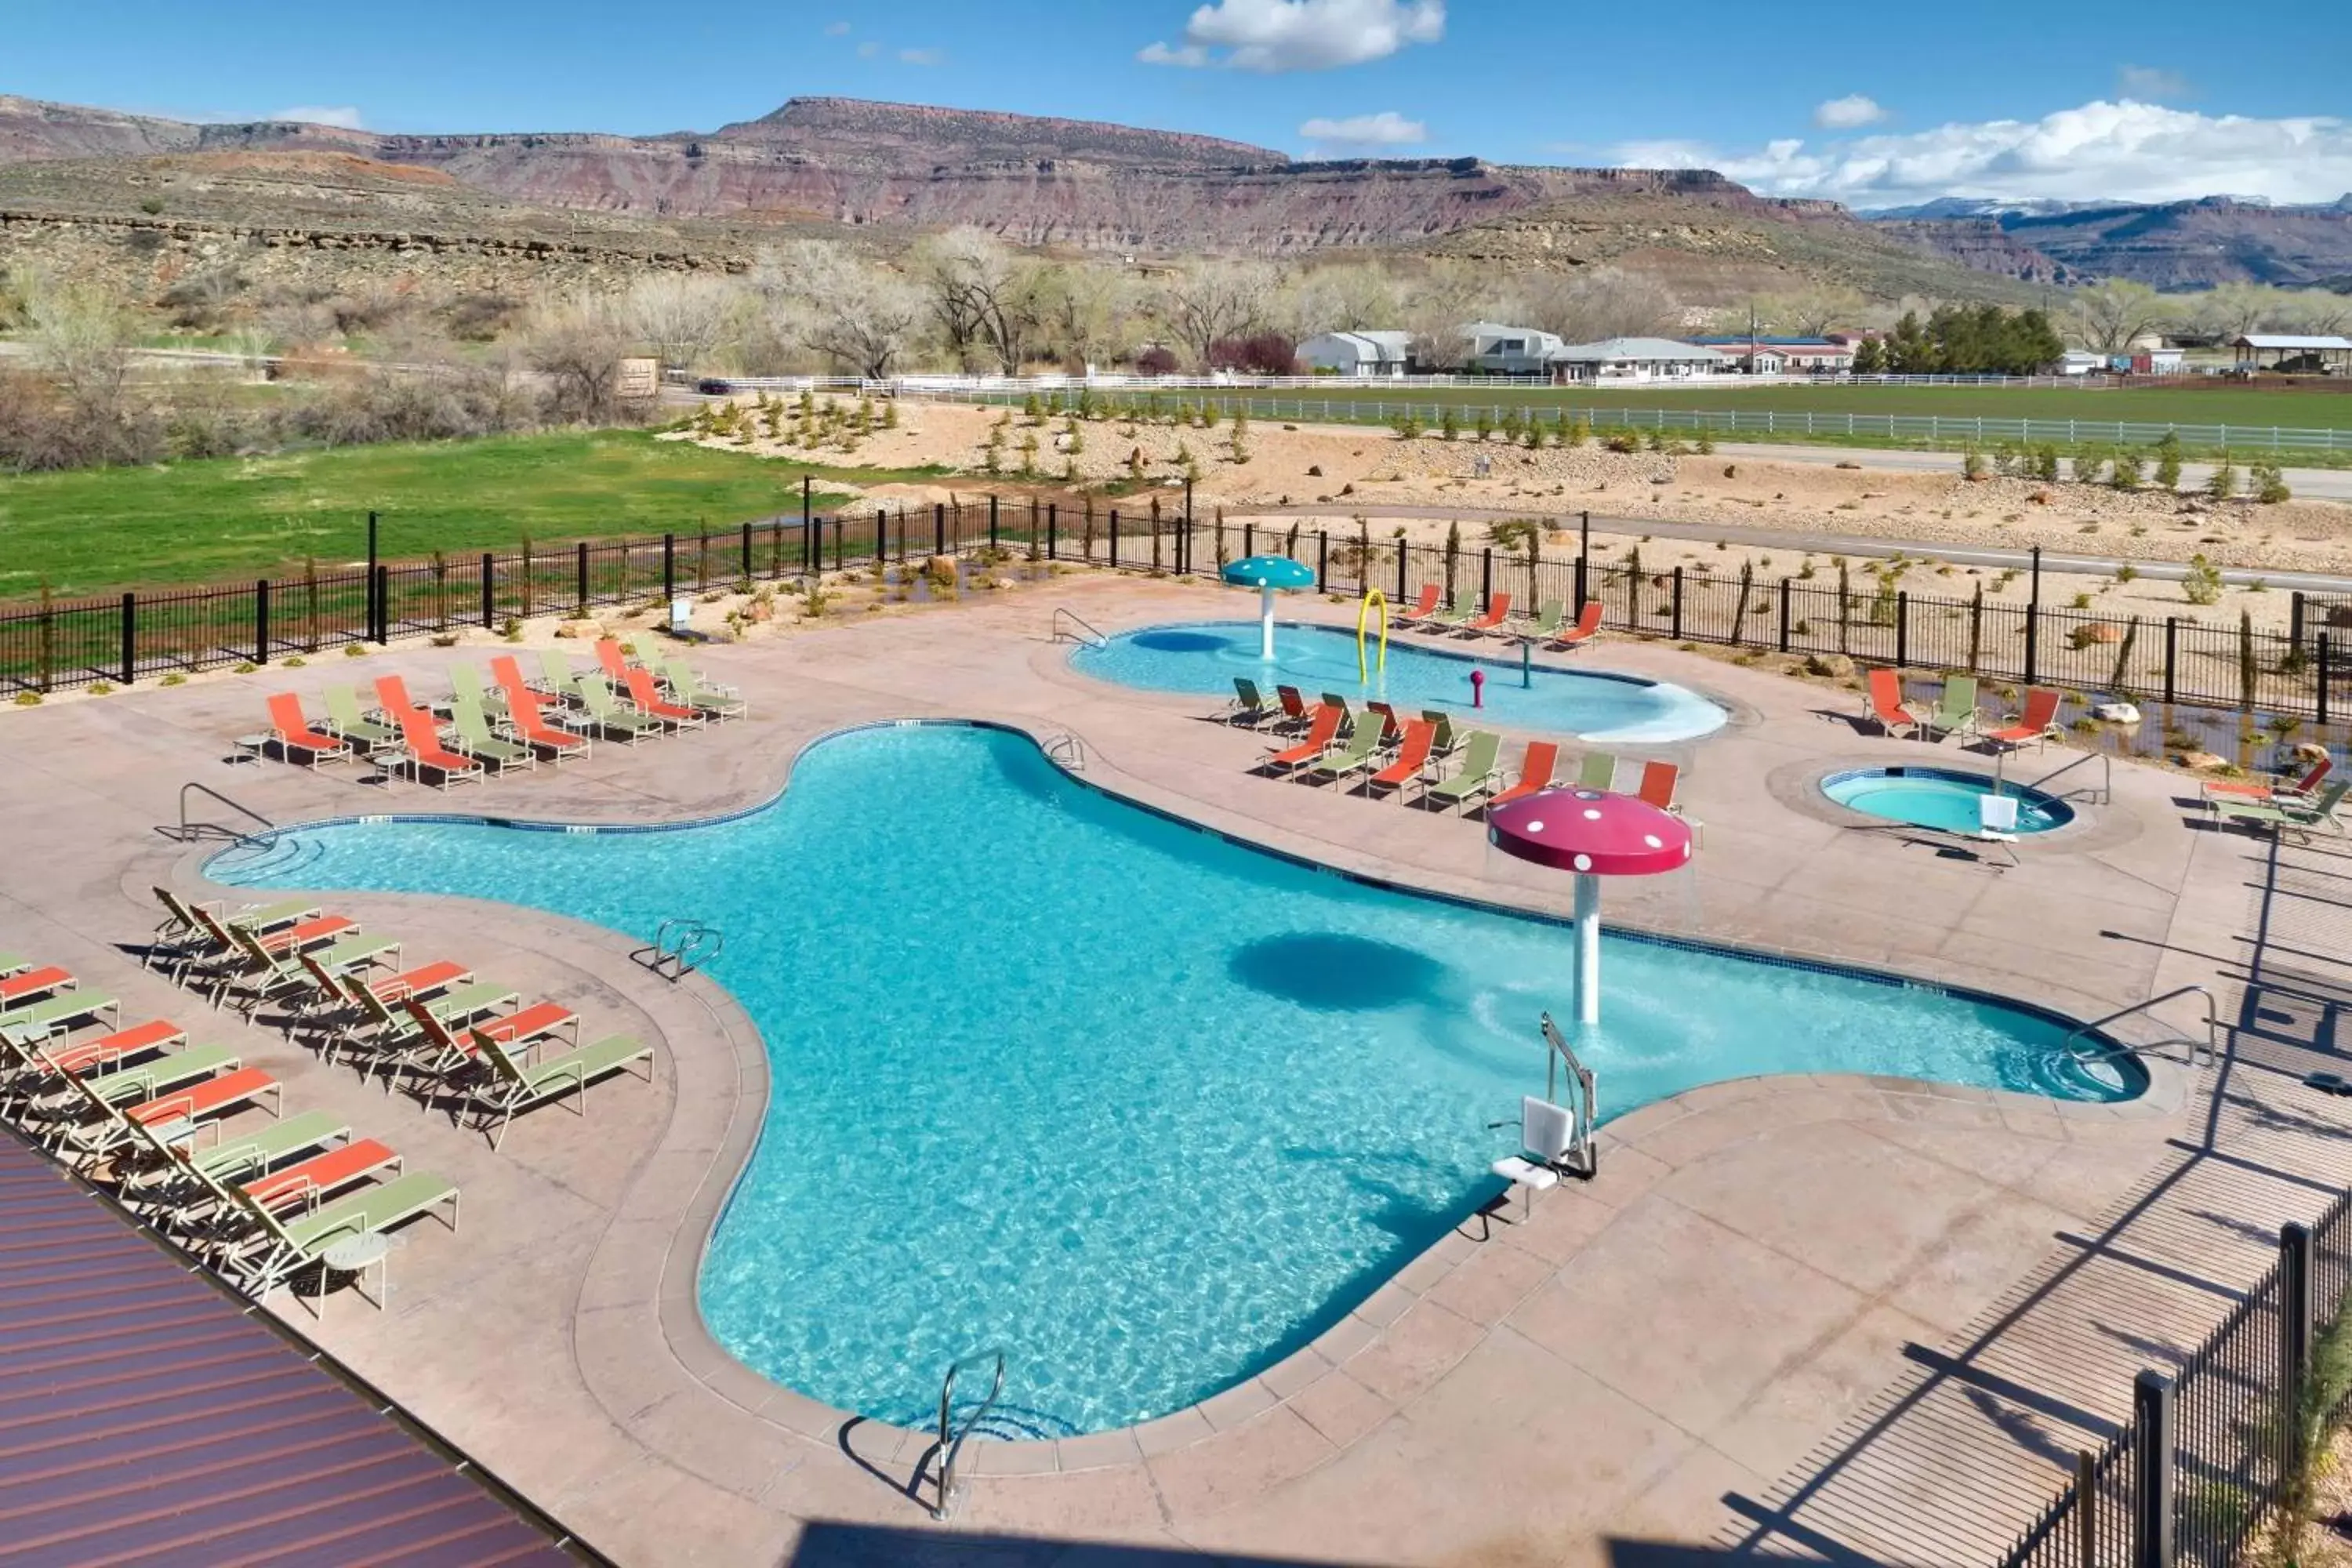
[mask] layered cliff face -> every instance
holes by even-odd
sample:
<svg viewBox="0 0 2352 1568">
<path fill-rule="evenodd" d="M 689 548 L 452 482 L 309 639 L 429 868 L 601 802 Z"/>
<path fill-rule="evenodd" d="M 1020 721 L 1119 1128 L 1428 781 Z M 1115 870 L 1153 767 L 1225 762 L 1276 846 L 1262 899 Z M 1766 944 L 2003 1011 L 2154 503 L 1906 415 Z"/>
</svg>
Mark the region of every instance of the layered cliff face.
<svg viewBox="0 0 2352 1568">
<path fill-rule="evenodd" d="M 2075 281 L 2102 277 L 2126 278 L 2167 289 L 2195 289 L 2227 282 L 2254 282 L 2287 287 L 2337 287 L 2352 268 L 2352 196 L 2326 206 L 2274 206 L 2219 197 L 2164 205 L 2079 205 L 2050 213 L 2012 212 L 1980 217 L 1885 221 L 1880 225 L 1907 242 L 1972 268 L 2042 281 Z"/>
</svg>

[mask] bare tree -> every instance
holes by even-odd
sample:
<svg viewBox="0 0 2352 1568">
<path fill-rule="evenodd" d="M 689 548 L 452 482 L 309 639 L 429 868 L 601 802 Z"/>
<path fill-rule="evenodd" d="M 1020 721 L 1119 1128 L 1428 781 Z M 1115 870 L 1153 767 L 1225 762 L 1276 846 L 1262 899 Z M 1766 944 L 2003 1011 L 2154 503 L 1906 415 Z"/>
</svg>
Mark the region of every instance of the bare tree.
<svg viewBox="0 0 2352 1568">
<path fill-rule="evenodd" d="M 1544 274 L 1522 285 L 1521 312 L 1526 319 L 1513 321 L 1555 333 L 1569 343 L 1581 343 L 1616 337 L 1660 335 L 1675 328 L 1681 310 L 1673 294 L 1655 279 L 1603 265 L 1570 274 Z"/>
<path fill-rule="evenodd" d="M 2221 283 L 2197 299 L 2188 313 L 2189 321 L 2200 332 L 2225 342 L 2278 321 L 2287 294 L 2255 283 Z"/>
<path fill-rule="evenodd" d="M 1113 266 L 1077 262 L 1042 268 L 1035 280 L 1033 296 L 1047 347 L 1073 368 L 1106 363 L 1115 357 L 1129 340 L 1135 308 L 1134 288 L 1126 275 Z"/>
<path fill-rule="evenodd" d="M 925 306 L 924 295 L 899 277 L 852 255 L 840 246 L 801 240 L 784 253 L 782 270 L 788 281 L 782 335 L 860 375 L 877 379 L 888 375 L 906 349 Z"/>
<path fill-rule="evenodd" d="M 1155 311 L 1167 336 L 1184 351 L 1193 364 L 1206 368 L 1212 346 L 1222 340 L 1244 335 L 1266 324 L 1277 281 L 1273 268 L 1259 263 L 1214 261 L 1198 265 L 1162 286 L 1155 303 Z"/>
<path fill-rule="evenodd" d="M 1835 327 L 1859 327 L 1868 306 L 1860 291 L 1841 284 L 1811 282 L 1781 291 L 1759 296 L 1753 302 L 1756 319 L 1767 331 L 1807 337 L 1819 337 Z M 1745 319 L 1738 325 L 1745 329 Z"/>
<path fill-rule="evenodd" d="M 1345 263 L 1314 268 L 1295 277 L 1283 290 L 1276 309 L 1276 324 L 1296 342 L 1331 331 L 1396 330 L 1399 318 L 1398 286 L 1385 268 L 1379 266 Z"/>
<path fill-rule="evenodd" d="M 2078 289 L 2074 296 L 2075 334 L 2087 350 L 2111 354 L 2127 352 L 2134 341 L 2171 321 L 2177 312 L 2175 303 L 2147 285 L 2111 278 Z"/>
<path fill-rule="evenodd" d="M 607 296 L 584 292 L 542 301 L 533 310 L 522 335 L 526 361 L 548 382 L 550 412 L 557 418 L 580 423 L 604 423 L 620 416 L 625 407 L 618 395 L 620 360 L 627 353 L 634 339 L 616 302 Z"/>
<path fill-rule="evenodd" d="M 131 353 L 137 324 L 125 300 L 98 284 L 84 282 L 59 284 L 43 281 L 34 285 L 23 307 L 33 362 L 55 386 L 59 404 L 45 466 L 81 466 L 148 461 L 155 453 L 158 429 L 153 411 L 133 398 L 130 379 Z"/>
<path fill-rule="evenodd" d="M 698 274 L 661 273 L 642 279 L 632 286 L 623 304 L 623 317 L 631 332 L 666 364 L 688 370 L 698 369 L 727 334 L 742 304 L 741 292 L 720 279 Z"/>
<path fill-rule="evenodd" d="M 2340 293 L 2323 289 L 2310 289 L 2283 294 L 2273 319 L 2275 324 L 2287 330 L 2315 335 L 2343 335 L 2352 325 L 2352 293 Z"/>
<path fill-rule="evenodd" d="M 1457 369 L 1466 361 L 1471 345 L 1461 331 L 1465 325 L 1501 307 L 1491 281 L 1462 268 L 1448 265 L 1430 268 L 1426 275 L 1401 285 L 1402 325 L 1412 336 L 1413 361 L 1422 368 L 1441 372 Z"/>
<path fill-rule="evenodd" d="M 919 246 L 915 258 L 916 272 L 948 347 L 967 368 L 983 353 L 1005 374 L 1018 373 L 1040 319 L 1039 270 L 986 231 L 964 226 Z"/>
</svg>

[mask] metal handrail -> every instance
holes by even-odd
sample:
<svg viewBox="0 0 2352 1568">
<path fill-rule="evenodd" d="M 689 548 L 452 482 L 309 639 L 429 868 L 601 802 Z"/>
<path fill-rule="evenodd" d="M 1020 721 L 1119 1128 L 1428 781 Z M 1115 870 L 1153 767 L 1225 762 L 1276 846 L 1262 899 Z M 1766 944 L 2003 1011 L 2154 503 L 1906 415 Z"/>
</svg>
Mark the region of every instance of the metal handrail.
<svg viewBox="0 0 2352 1568">
<path fill-rule="evenodd" d="M 2019 785 L 2022 789 L 2042 791 L 2049 783 L 2074 769 L 2094 761 L 2102 764 L 2103 783 L 2096 791 L 2084 790 L 2084 798 L 2095 804 L 2106 804 L 2112 801 L 2112 754 L 2103 750 L 2094 750 L 2076 756 L 2031 784 Z M 2002 784 L 2003 761 L 2006 752 L 1996 756 L 1996 789 Z"/>
<path fill-rule="evenodd" d="M 1066 731 L 1047 741 L 1042 748 L 1048 760 L 1071 772 L 1084 772 L 1086 764 L 1085 744 L 1075 733 Z"/>
<path fill-rule="evenodd" d="M 199 836 L 199 829 L 209 828 L 226 835 L 237 844 L 254 842 L 253 836 L 231 831 L 211 823 L 192 824 L 188 815 L 188 797 L 191 791 L 199 792 L 273 831 L 278 826 L 270 819 L 201 783 L 192 781 L 183 784 L 179 796 L 179 823 L 176 837 L 180 842 L 190 842 Z"/>
<path fill-rule="evenodd" d="M 1054 609 L 1052 640 L 1061 641 L 1066 634 L 1064 625 L 1065 619 L 1076 629 L 1066 634 L 1074 640 L 1083 641 L 1095 647 L 1108 647 L 1108 637 L 1066 606 L 1057 606 Z"/>
<path fill-rule="evenodd" d="M 2140 1056 L 2176 1043 L 2189 1046 L 2189 1066 L 2197 1066 L 2196 1041 L 2189 1037 L 2177 1037 L 2141 1047 L 2115 1042 L 2107 1045 L 2093 1057 L 2083 1056 L 2075 1050 L 2076 1042 L 2084 1036 L 2129 1016 L 2146 1011 L 2187 994 L 2195 994 L 2204 997 L 2206 1027 L 2205 1056 L 2208 1064 L 2218 1061 L 2218 1005 L 2212 992 L 2203 984 L 2187 984 L 2164 994 L 2125 1007 L 2105 1016 L 2078 1026 L 2066 1037 L 2061 1050 L 2085 1061 L 2109 1058 L 2121 1055 Z"/>
<path fill-rule="evenodd" d="M 993 1410 L 1002 1394 L 1005 1376 L 1005 1358 L 1003 1351 L 980 1352 L 950 1363 L 943 1379 L 939 1401 L 938 1446 L 940 1463 L 937 1500 L 931 1510 L 934 1518 L 942 1521 L 950 1517 L 957 1500 L 957 1467 L 962 1445 Z M 994 1364 L 990 1392 L 959 1429 L 953 1419 L 953 1391 L 962 1370 L 992 1358 Z"/>
<path fill-rule="evenodd" d="M 1541 1030 L 1547 1044 L 1547 1100 L 1555 1103 L 1555 1071 L 1563 1065 L 1580 1092 L 1574 1140 L 1570 1152 L 1578 1158 L 1575 1173 L 1587 1180 L 1597 1174 L 1598 1154 L 1593 1131 L 1597 1111 L 1597 1087 L 1595 1076 L 1579 1058 L 1559 1031 L 1549 1010 L 1540 1015 Z"/>
<path fill-rule="evenodd" d="M 701 967 L 723 951 L 723 932 L 707 922 L 688 917 L 670 916 L 660 921 L 653 942 L 632 951 L 629 956 L 656 973 L 675 983 Z"/>
</svg>

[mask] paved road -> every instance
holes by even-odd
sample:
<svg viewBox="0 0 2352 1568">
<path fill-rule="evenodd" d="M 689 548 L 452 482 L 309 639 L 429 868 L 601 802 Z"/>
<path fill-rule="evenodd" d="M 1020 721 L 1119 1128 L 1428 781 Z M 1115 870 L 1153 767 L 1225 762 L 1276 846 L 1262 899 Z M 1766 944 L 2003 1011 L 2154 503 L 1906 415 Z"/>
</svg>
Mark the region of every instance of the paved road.
<svg viewBox="0 0 2352 1568">
<path fill-rule="evenodd" d="M 1958 472 L 1963 459 L 1959 454 L 1936 451 L 1738 442 L 1717 443 L 1717 454 L 1734 458 L 1824 466 L 1859 462 L 1864 468 L 1920 472 Z M 2352 469 L 2293 468 L 2284 470 L 2288 486 L 2297 498 L 2352 500 Z M 2183 466 L 2183 489 L 2199 489 L 2209 479 L 2213 465 L 2188 461 Z"/>
<path fill-rule="evenodd" d="M 1902 555 L 1995 569 L 2028 567 L 2032 557 L 2027 550 L 1953 546 L 1944 542 L 1853 536 L 1791 529 L 1662 520 L 1611 518 L 1594 514 L 1594 531 L 1622 536 L 1652 536 L 1707 543 L 1726 542 L 1771 549 L 1878 557 Z M 1274 516 L 1402 518 L 1482 522 L 1528 515 L 1527 509 L 1386 505 L 1310 504 L 1233 510 L 1231 518 Z M 2352 575 L 2229 569 L 2222 572 L 2224 581 L 2240 585 L 2259 582 L 2278 590 L 2352 594 Z M 2126 563 L 2123 558 L 2044 551 L 2042 561 L 2045 572 L 2111 574 Z M 2186 576 L 2186 567 L 2179 563 L 2134 559 L 2129 562 L 2138 576 L 2176 582 Z"/>
</svg>

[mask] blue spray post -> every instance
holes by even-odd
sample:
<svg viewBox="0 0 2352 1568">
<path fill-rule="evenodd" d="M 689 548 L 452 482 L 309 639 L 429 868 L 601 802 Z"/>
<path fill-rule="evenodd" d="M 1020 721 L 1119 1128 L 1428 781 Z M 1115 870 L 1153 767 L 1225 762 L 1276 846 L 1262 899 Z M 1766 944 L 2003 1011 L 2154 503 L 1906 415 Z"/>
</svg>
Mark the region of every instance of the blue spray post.
<svg viewBox="0 0 2352 1568">
<path fill-rule="evenodd" d="M 1522 689 L 1532 689 L 1532 668 L 1531 656 L 1533 645 L 1531 639 L 1522 639 Z"/>
</svg>

